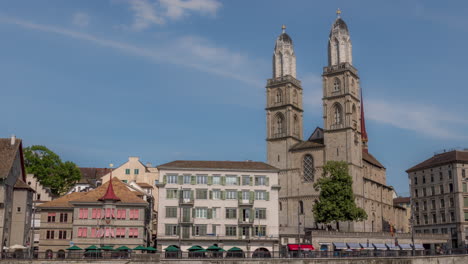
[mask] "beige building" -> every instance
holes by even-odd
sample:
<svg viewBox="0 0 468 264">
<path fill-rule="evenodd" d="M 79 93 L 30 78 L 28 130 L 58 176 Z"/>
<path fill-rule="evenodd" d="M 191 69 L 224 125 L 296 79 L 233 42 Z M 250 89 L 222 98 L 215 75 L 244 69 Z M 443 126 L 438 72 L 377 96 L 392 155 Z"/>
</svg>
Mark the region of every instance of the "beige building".
<svg viewBox="0 0 468 264">
<path fill-rule="evenodd" d="M 242 162 L 228 161 L 175 161 L 157 166 L 163 180 L 159 183 L 158 251 L 172 245 L 179 246 L 184 252 L 192 246 L 196 245 L 206 248 L 215 244 L 227 250 L 233 247 L 238 247 L 245 252 L 268 251 L 278 251 L 278 224 L 278 170 L 266 163 L 249 161 Z"/>
<path fill-rule="evenodd" d="M 407 224 L 402 231 L 405 233 L 411 232 L 411 217 L 412 213 L 411 206 L 411 198 L 409 197 L 397 197 L 393 199 L 394 206 L 399 206 L 405 208 L 406 210 L 405 221 L 406 219 Z"/>
<path fill-rule="evenodd" d="M 134 190 L 117 178 L 113 178 L 112 180 L 89 192 L 74 192 L 38 206 L 40 210 L 41 218 L 39 251 L 55 257 L 64 257 L 67 248 L 72 244 L 84 248 L 94 245 L 99 247 L 108 246 L 115 248 L 122 246 L 133 248 L 139 245 L 148 246 L 150 241 L 149 222 L 150 205 L 143 198 L 145 194 Z"/>
<path fill-rule="evenodd" d="M 31 228 L 31 219 L 33 190 L 25 183 L 26 176 L 23 158 L 22 141 L 13 137 L 0 139 L 0 232 L 0 248 L 3 248 L 2 254 L 8 248 L 14 245 L 22 246 L 28 248 L 31 243 Z"/>
<path fill-rule="evenodd" d="M 280 169 L 279 181 L 281 188 L 279 194 L 280 235 L 283 244 L 296 243 L 299 228 L 302 238 L 307 230 L 326 228 L 315 222 L 312 210 L 314 203 L 318 200 L 319 192 L 313 187 L 322 173 L 322 167 L 328 161 L 346 161 L 349 165 L 349 172 L 353 179 L 353 188 L 356 204 L 367 212 L 368 219 L 360 222 L 340 223 L 340 230 L 351 232 L 390 232 L 392 229 L 402 231 L 407 227 L 406 209 L 393 205 L 393 188 L 386 183 L 386 169 L 369 151 L 367 145 L 368 136 L 365 129 L 364 110 L 362 103 L 360 80 L 357 69 L 353 65 L 350 34 L 346 23 L 338 16 L 332 26 L 329 37 L 328 50 L 328 65 L 323 68 L 323 128 L 317 127 L 309 137 L 303 137 L 303 89 L 301 83 L 296 77 L 296 61 L 292 39 L 284 30 L 276 41 L 273 57 L 273 78 L 268 80 L 266 88 L 267 152 L 267 159 L 269 164 Z"/>
<path fill-rule="evenodd" d="M 466 247 L 468 244 L 468 172 L 468 150 L 454 150 L 447 152 L 439 153 L 407 170 L 410 186 L 412 200 L 411 202 L 414 209 L 414 228 L 416 233 L 450 234 L 451 238 L 450 242 L 448 246 L 453 248 Z"/>
</svg>

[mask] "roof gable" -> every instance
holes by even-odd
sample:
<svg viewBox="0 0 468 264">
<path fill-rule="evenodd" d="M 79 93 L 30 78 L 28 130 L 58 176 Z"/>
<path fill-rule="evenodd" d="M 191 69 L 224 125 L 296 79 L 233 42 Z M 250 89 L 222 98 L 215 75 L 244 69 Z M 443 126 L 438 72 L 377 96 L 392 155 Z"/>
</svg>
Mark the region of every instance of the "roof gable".
<svg viewBox="0 0 468 264">
<path fill-rule="evenodd" d="M 13 146 L 11 143 L 12 138 L 0 138 L 0 178 L 4 178 L 8 177 L 8 175 L 14 163 L 14 162 L 19 150 L 20 154 L 21 163 L 23 174 L 25 173 L 24 169 L 24 165 L 22 153 L 21 139 L 15 139 Z M 25 181 L 25 174 L 23 179 Z"/>
</svg>

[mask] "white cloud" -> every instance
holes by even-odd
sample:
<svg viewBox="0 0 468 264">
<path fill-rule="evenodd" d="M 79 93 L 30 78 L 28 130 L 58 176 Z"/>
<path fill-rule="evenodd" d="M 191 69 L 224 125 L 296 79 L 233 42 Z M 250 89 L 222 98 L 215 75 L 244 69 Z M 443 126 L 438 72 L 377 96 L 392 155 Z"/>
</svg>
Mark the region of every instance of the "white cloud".
<svg viewBox="0 0 468 264">
<path fill-rule="evenodd" d="M 136 31 L 144 30 L 156 24 L 160 25 L 165 23 L 169 20 L 177 20 L 189 15 L 191 13 L 198 13 L 203 15 L 207 14 L 211 15 L 215 15 L 217 11 L 221 7 L 221 3 L 216 0 L 159 0 L 155 1 L 145 0 L 133 0 L 128 2 L 130 8 L 133 12 L 134 16 L 134 21 L 130 28 Z"/>
<path fill-rule="evenodd" d="M 262 87 L 264 82 L 257 78 L 262 75 L 258 73 L 258 69 L 262 69 L 268 67 L 261 62 L 249 59 L 247 55 L 224 48 L 218 46 L 203 38 L 194 36 L 190 36 L 168 40 L 168 42 L 155 44 L 152 49 L 144 48 L 131 44 L 123 42 L 106 39 L 89 34 L 75 31 L 60 27 L 34 23 L 24 20 L 5 17 L 0 17 L 0 23 L 5 23 L 14 24 L 23 28 L 56 34 L 85 41 L 102 46 L 112 48 L 123 52 L 127 54 L 144 58 L 160 64 L 168 63 L 181 66 L 240 81 L 253 86 Z"/>
<path fill-rule="evenodd" d="M 80 27 L 85 27 L 89 25 L 90 23 L 90 17 L 88 14 L 81 12 L 77 12 L 73 14 L 72 21 L 73 24 Z"/>
<path fill-rule="evenodd" d="M 143 30 L 149 27 L 154 24 L 164 24 L 165 20 L 157 14 L 156 9 L 156 5 L 146 0 L 134 0 L 129 2 L 130 8 L 134 13 L 134 21 L 131 27 L 134 30 L 138 31 Z"/>
<path fill-rule="evenodd" d="M 188 14 L 188 12 L 198 12 L 202 14 L 209 14 L 214 15 L 221 6 L 221 4 L 216 0 L 160 0 L 161 5 L 167 10 L 165 15 L 169 18 L 174 19 L 179 19 Z"/>
<path fill-rule="evenodd" d="M 468 120 L 463 118 L 458 115 L 439 108 L 432 105 L 424 105 L 416 103 L 407 103 L 396 100 L 392 101 L 388 100 L 384 100 L 368 99 L 364 103 L 366 119 L 369 119 L 403 129 L 414 131 L 432 137 L 444 139 L 468 139 L 468 136 L 461 131 L 468 129 Z"/>
</svg>

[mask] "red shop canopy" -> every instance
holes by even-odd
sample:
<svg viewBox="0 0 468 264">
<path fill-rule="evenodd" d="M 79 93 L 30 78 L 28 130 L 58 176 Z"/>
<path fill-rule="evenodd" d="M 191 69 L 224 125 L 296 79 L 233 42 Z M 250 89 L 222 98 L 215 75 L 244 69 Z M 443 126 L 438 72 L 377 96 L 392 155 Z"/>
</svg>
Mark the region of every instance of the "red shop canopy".
<svg viewBox="0 0 468 264">
<path fill-rule="evenodd" d="M 299 249 L 303 251 L 308 251 L 315 250 L 315 248 L 310 244 L 289 244 L 287 245 L 290 252 L 291 251 L 298 251 Z"/>
</svg>

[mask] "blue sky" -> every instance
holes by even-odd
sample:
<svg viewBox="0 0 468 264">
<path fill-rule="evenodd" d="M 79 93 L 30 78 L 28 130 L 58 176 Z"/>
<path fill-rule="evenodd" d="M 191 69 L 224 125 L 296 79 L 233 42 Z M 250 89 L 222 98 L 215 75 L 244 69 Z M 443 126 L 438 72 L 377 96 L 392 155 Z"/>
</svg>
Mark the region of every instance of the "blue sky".
<svg viewBox="0 0 468 264">
<path fill-rule="evenodd" d="M 276 37 L 281 33 L 281 24 L 286 24 L 288 33 L 293 39 L 297 58 L 298 78 L 303 81 L 305 110 L 304 117 L 305 137 L 317 126 L 322 126 L 321 89 L 321 72 L 327 61 L 327 39 L 336 9 L 340 8 L 350 30 L 353 43 L 353 63 L 359 71 L 364 97 L 370 150 L 387 168 L 387 182 L 404 195 L 408 194 L 406 169 L 444 149 L 468 147 L 467 88 L 465 77 L 468 69 L 466 47 L 468 39 L 468 1 L 418 1 L 414 0 L 388 1 L 288 1 L 262 0 L 254 1 L 182 0 L 24 1 L 0 1 L 0 63 L 2 100 L 0 130 L 5 138 L 15 133 L 26 145 L 39 144 L 47 146 L 67 160 L 72 160 L 80 166 L 106 167 L 109 163 L 121 164 L 130 156 L 140 156 L 143 162 L 158 164 L 178 159 L 233 160 L 265 160 L 265 80 L 271 77 L 271 58 Z"/>
</svg>

